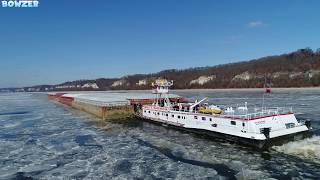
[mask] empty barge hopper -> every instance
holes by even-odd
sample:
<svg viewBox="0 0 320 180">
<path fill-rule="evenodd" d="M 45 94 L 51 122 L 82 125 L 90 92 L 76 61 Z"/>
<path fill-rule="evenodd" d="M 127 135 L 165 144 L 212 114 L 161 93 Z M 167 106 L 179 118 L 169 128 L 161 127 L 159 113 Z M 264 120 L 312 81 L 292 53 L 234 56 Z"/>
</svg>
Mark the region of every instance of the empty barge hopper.
<svg viewBox="0 0 320 180">
<path fill-rule="evenodd" d="M 150 104 L 153 102 L 156 97 L 155 94 L 148 93 L 144 92 L 76 92 L 62 93 L 49 93 L 48 95 L 49 99 L 56 101 L 71 107 L 94 115 L 104 120 L 109 119 L 121 119 L 129 117 L 134 115 L 137 106 L 141 105 Z M 185 101 L 185 99 L 177 95 L 170 94 L 170 101 Z"/>
</svg>

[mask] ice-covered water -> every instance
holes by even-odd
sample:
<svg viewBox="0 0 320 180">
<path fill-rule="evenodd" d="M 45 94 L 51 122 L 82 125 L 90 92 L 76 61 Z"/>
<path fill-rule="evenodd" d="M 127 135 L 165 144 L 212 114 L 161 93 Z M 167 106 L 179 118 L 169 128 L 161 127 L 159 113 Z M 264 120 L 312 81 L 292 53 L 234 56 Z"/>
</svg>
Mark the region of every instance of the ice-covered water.
<svg viewBox="0 0 320 180">
<path fill-rule="evenodd" d="M 45 95 L 39 94 L 15 93 L 0 93 L 0 179 L 137 179 L 208 179 L 265 179 L 269 178 L 282 179 L 300 178 L 305 179 L 320 179 L 320 174 L 319 139 L 320 133 L 320 90 L 275 90 L 274 94 L 266 95 L 264 103 L 273 106 L 281 106 L 286 105 L 293 106 L 299 119 L 310 119 L 314 128 L 315 136 L 309 139 L 286 144 L 282 146 L 274 147 L 269 151 L 261 152 L 254 151 L 250 148 L 185 132 L 179 131 L 148 123 L 130 119 L 126 122 L 110 122 L 104 123 L 89 115 L 49 101 Z M 210 101 L 219 104 L 236 104 L 246 102 L 260 106 L 262 102 L 262 94 L 258 91 L 178 91 L 174 93 L 188 97 L 193 100 L 197 98 L 211 97 Z"/>
</svg>

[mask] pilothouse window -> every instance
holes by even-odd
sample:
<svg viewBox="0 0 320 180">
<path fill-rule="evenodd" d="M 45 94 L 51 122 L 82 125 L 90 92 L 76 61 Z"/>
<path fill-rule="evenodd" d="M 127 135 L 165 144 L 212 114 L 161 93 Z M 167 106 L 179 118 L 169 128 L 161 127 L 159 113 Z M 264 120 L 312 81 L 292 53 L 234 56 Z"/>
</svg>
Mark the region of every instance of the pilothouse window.
<svg viewBox="0 0 320 180">
<path fill-rule="evenodd" d="M 236 122 L 235 121 L 231 121 L 231 125 L 236 125 Z"/>
</svg>

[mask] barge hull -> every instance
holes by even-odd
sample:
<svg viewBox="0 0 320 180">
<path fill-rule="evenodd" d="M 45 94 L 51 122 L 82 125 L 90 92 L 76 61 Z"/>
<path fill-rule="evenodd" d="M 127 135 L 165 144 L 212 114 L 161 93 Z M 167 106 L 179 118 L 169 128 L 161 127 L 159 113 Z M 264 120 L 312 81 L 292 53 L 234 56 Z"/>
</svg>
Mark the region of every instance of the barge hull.
<svg viewBox="0 0 320 180">
<path fill-rule="evenodd" d="M 148 104 L 153 102 L 155 97 L 153 94 L 149 94 L 145 95 L 146 94 L 115 93 L 107 92 L 109 93 L 90 94 L 68 93 L 58 92 L 60 93 L 48 93 L 48 97 L 49 99 L 79 110 L 83 111 L 96 116 L 104 120 L 125 119 L 133 116 L 135 111 L 144 104 Z M 187 102 L 184 98 L 176 95 L 172 95 L 169 99 L 173 102 Z"/>
</svg>

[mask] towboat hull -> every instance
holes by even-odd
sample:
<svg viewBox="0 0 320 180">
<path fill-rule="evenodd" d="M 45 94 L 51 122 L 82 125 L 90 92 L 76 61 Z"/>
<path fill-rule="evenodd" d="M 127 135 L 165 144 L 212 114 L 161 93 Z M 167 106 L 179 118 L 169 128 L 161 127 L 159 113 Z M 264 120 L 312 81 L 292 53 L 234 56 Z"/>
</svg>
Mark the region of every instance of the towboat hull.
<svg viewBox="0 0 320 180">
<path fill-rule="evenodd" d="M 242 145 L 249 146 L 253 148 L 261 150 L 265 150 L 271 147 L 276 145 L 277 146 L 282 145 L 291 141 L 301 140 L 302 139 L 307 138 L 312 136 L 312 132 L 308 130 L 286 135 L 281 136 L 269 139 L 263 140 L 252 139 L 235 136 L 218 132 L 211 131 L 202 129 L 188 128 L 183 127 L 157 121 L 152 120 L 139 115 L 136 117 L 144 121 L 164 126 L 164 127 L 171 128 L 184 131 L 206 136 L 213 140 L 224 140 L 229 142 L 236 143 Z"/>
<path fill-rule="evenodd" d="M 309 121 L 302 123 L 297 120 L 291 108 L 272 107 L 270 108 L 265 107 L 257 108 L 256 107 L 249 109 L 246 101 L 243 106 L 230 106 L 223 108 L 223 109 L 216 105 L 209 105 L 205 102 L 208 98 L 206 97 L 199 101 L 196 100 L 194 103 L 172 103 L 168 97 L 169 89 L 173 84 L 173 81 L 158 79 L 155 83 L 151 84 L 156 88 L 153 91 L 157 97 L 155 101 L 149 105 L 144 105 L 140 106 L 140 109 L 136 109 L 136 113 L 143 119 L 153 122 L 180 129 L 219 138 L 238 143 L 252 146 L 260 149 L 264 149 L 284 141 L 296 140 L 305 136 L 311 127 Z"/>
</svg>

